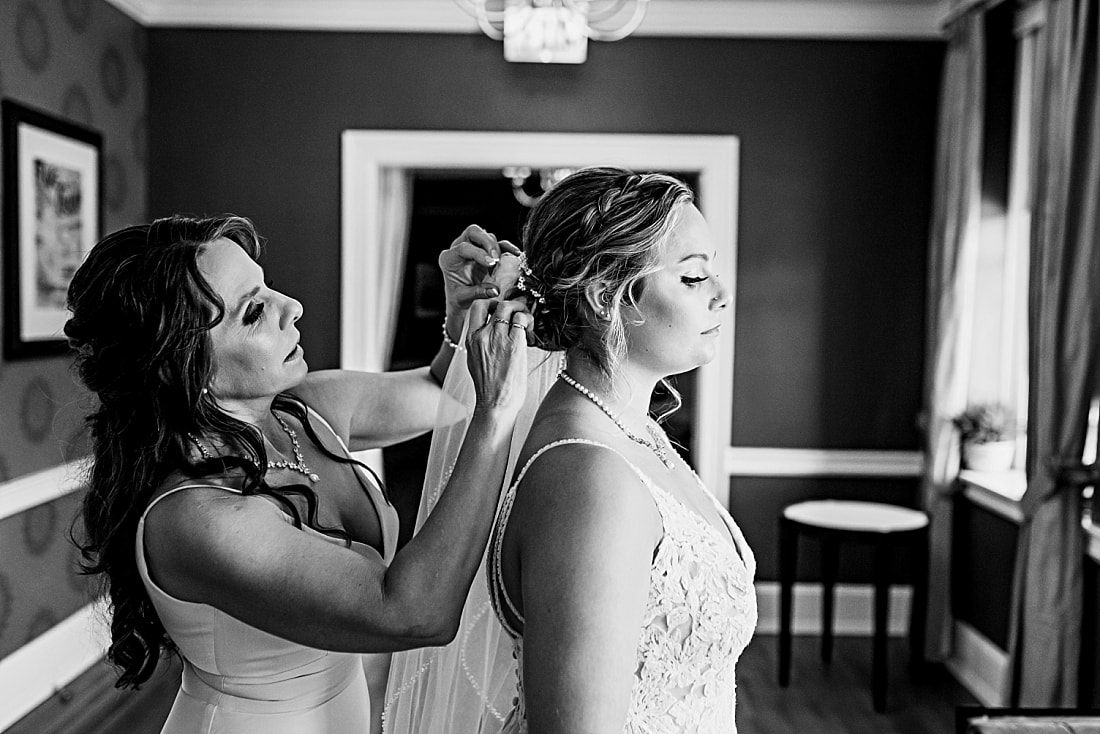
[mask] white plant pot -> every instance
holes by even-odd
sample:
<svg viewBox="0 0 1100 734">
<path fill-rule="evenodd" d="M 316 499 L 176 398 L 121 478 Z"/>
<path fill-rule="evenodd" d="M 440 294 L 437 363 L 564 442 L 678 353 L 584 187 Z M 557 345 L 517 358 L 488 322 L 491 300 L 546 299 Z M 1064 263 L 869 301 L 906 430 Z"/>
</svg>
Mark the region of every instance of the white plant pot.
<svg viewBox="0 0 1100 734">
<path fill-rule="evenodd" d="M 1012 439 L 978 444 L 974 443 L 968 443 L 963 446 L 963 463 L 966 468 L 978 471 L 1005 471 L 1011 469 L 1015 453 L 1015 443 Z"/>
</svg>

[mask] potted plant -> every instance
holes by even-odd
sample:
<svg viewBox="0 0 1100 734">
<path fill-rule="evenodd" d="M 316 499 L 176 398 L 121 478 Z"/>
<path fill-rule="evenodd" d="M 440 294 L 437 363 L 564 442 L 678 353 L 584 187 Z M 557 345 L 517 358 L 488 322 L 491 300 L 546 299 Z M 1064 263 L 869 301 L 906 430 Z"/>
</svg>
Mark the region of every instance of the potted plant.
<svg viewBox="0 0 1100 734">
<path fill-rule="evenodd" d="M 1012 468 L 1015 450 L 1015 422 L 1011 413 L 1006 406 L 999 403 L 985 403 L 972 405 L 952 420 L 959 432 L 962 449 L 962 460 L 964 468 L 981 471 L 1003 471 Z"/>
</svg>

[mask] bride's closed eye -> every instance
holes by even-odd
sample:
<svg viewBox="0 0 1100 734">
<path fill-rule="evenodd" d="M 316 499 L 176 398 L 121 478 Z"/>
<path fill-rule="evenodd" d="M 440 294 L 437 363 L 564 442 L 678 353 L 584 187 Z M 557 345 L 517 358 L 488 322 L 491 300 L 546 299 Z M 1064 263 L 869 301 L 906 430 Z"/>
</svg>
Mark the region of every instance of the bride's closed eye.
<svg viewBox="0 0 1100 734">
<path fill-rule="evenodd" d="M 708 280 L 710 276 L 681 276 L 681 282 L 690 287 L 693 287 Z"/>
</svg>

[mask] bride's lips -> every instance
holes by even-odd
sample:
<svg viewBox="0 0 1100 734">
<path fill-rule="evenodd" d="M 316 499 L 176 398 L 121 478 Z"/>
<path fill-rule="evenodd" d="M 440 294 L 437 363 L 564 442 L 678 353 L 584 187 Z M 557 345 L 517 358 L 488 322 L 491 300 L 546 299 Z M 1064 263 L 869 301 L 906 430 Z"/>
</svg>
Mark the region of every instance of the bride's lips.
<svg viewBox="0 0 1100 734">
<path fill-rule="evenodd" d="M 716 334 L 720 331 L 721 324 L 719 324 L 701 333 L 703 334 Z"/>
<path fill-rule="evenodd" d="M 300 348 L 300 344 L 296 343 L 294 347 L 288 354 L 284 359 L 284 362 L 288 362 L 295 358 L 295 357 L 299 355 Z"/>
</svg>

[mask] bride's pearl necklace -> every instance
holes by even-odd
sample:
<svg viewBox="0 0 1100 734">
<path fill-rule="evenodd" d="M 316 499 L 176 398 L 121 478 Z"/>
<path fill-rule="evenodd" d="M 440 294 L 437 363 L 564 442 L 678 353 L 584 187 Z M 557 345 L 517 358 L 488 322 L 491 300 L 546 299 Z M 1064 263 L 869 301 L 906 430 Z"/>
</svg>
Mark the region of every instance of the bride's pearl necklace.
<svg viewBox="0 0 1100 734">
<path fill-rule="evenodd" d="M 623 423 L 596 394 L 570 376 L 563 368 L 558 374 L 559 378 L 586 397 L 604 412 L 629 439 L 647 448 L 653 452 L 666 468 L 673 469 L 674 465 L 669 453 L 667 438 L 658 435 L 658 429 L 647 423 L 646 428 L 652 440 L 636 435 L 629 430 Z"/>
</svg>

